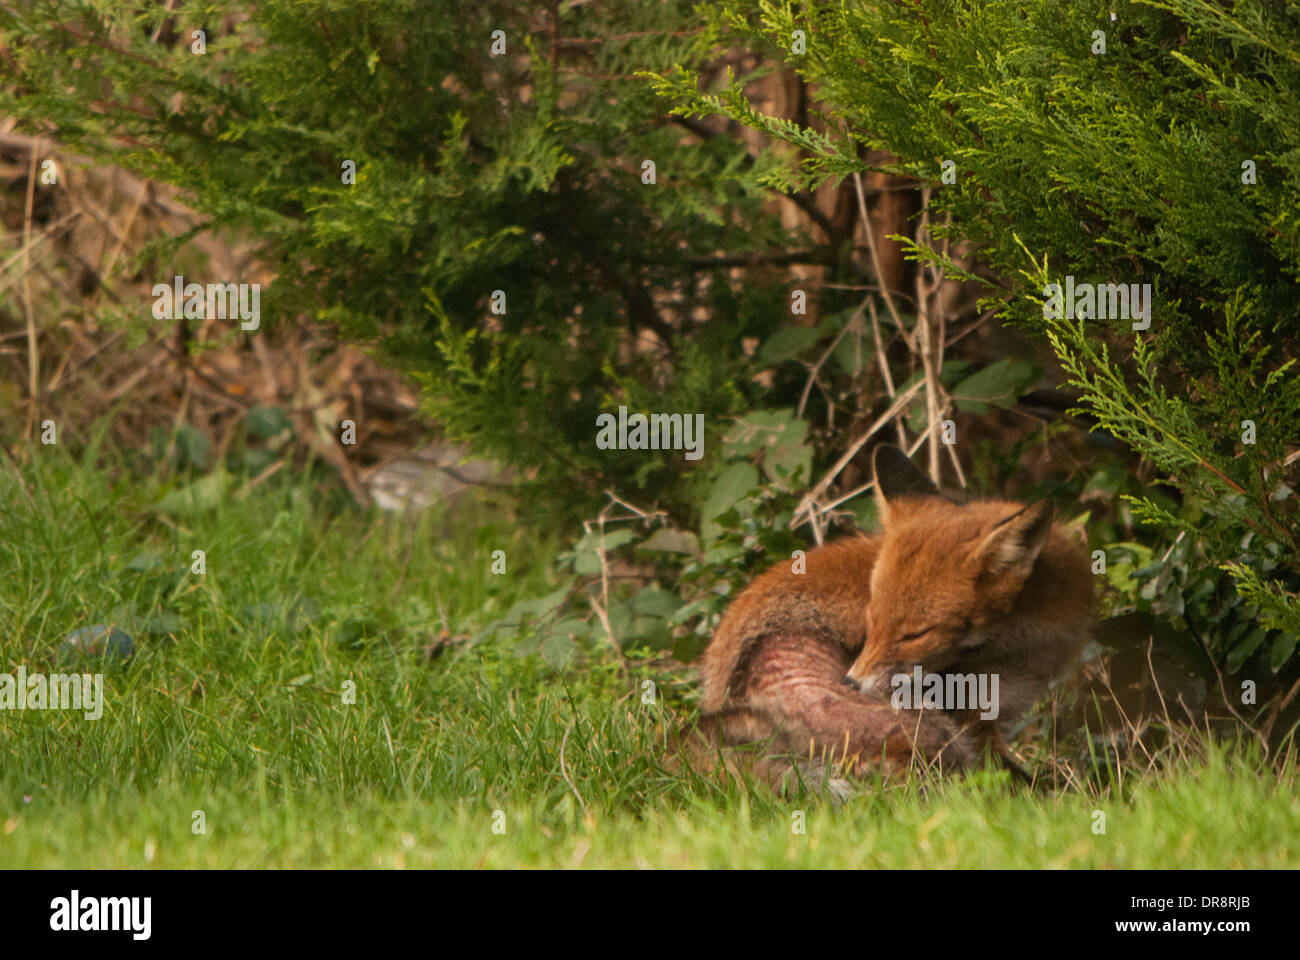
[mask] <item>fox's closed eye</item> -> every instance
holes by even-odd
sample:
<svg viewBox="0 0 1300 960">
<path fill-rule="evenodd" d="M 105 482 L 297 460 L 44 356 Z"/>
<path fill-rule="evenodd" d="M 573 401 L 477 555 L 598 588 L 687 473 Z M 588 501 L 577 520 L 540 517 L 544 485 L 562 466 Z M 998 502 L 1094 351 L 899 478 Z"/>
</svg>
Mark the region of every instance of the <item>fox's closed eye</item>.
<svg viewBox="0 0 1300 960">
<path fill-rule="evenodd" d="M 901 643 L 919 638 L 931 632 L 934 629 L 933 625 L 923 629 L 907 634 L 900 638 Z"/>
</svg>

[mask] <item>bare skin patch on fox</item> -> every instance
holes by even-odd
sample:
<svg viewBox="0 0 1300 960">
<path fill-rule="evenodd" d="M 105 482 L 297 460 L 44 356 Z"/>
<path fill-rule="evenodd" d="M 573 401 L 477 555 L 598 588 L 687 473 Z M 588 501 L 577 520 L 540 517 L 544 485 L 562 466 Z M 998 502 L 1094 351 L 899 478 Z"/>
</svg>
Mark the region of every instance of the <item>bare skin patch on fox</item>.
<svg viewBox="0 0 1300 960">
<path fill-rule="evenodd" d="M 792 634 L 832 637 L 849 652 L 860 650 L 866 638 L 866 624 L 863 616 L 869 597 L 870 577 L 879 547 L 879 537 L 852 537 L 816 548 L 806 553 L 804 573 L 796 573 L 790 563 L 779 563 L 760 575 L 733 601 L 702 658 L 701 669 L 705 685 L 700 709 L 707 713 L 721 709 L 727 701 L 727 690 L 758 638 L 771 635 Z"/>
<path fill-rule="evenodd" d="M 865 696 L 844 678 L 853 655 L 834 639 L 815 635 L 784 634 L 761 639 L 734 681 L 738 701 L 747 705 L 752 731 L 772 736 L 775 747 L 813 762 L 827 759 L 858 775 L 871 768 L 889 772 L 912 768 L 920 759 L 937 760 L 948 769 L 966 769 L 976 760 L 977 742 L 944 715 L 933 712 L 899 713 L 886 700 Z M 766 731 L 759 729 L 755 716 L 764 718 Z"/>
</svg>

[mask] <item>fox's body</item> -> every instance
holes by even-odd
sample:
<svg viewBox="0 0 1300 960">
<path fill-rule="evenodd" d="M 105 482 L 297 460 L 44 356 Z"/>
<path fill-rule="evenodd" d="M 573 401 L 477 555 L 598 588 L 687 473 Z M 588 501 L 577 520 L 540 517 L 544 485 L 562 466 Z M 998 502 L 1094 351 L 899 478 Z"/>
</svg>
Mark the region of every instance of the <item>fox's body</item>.
<svg viewBox="0 0 1300 960">
<path fill-rule="evenodd" d="M 796 561 L 782 562 L 758 577 L 732 603 L 703 657 L 702 727 L 723 745 L 762 743 L 766 755 L 811 760 L 808 770 L 832 758 L 854 773 L 882 764 L 886 771 L 908 767 L 917 756 L 955 770 L 974 765 L 986 743 L 998 747 L 1001 735 L 1077 657 L 1089 630 L 1094 592 L 1086 553 L 1076 536 L 1052 521 L 1051 507 L 996 501 L 957 505 L 941 498 L 898 450 L 875 459 L 883 532 L 834 542 L 807 552 L 802 573 Z M 997 719 L 979 720 L 974 711 L 896 709 L 891 703 L 892 676 L 912 673 L 917 666 L 927 674 L 981 674 L 998 676 Z"/>
</svg>

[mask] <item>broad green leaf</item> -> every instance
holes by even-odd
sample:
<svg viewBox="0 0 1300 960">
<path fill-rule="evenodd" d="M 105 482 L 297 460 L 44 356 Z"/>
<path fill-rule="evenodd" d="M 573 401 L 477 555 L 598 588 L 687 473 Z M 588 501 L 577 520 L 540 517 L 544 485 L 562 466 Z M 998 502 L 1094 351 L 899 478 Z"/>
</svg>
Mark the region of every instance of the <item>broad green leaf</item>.
<svg viewBox="0 0 1300 960">
<path fill-rule="evenodd" d="M 164 567 L 164 562 L 162 558 L 154 554 L 148 553 L 140 553 L 135 556 L 127 566 L 128 570 L 136 572 L 149 572 Z"/>
<path fill-rule="evenodd" d="M 575 638 L 585 637 L 588 633 L 588 625 L 583 621 L 571 619 L 550 626 L 543 632 L 540 650 L 544 661 L 554 669 L 562 669 L 570 664 L 578 653 Z"/>
<path fill-rule="evenodd" d="M 197 480 L 174 489 L 161 498 L 157 505 L 158 511 L 173 516 L 193 516 L 216 507 L 221 503 L 229 484 L 229 475 L 223 470 L 219 470 Z"/>
<path fill-rule="evenodd" d="M 668 624 L 662 619 L 658 617 L 641 616 L 635 619 L 625 637 L 619 640 L 631 641 L 623 645 L 630 647 L 633 643 L 658 649 L 668 647 L 672 641 L 671 631 Z"/>
<path fill-rule="evenodd" d="M 292 421 L 283 409 L 277 407 L 257 406 L 250 409 L 246 416 L 246 425 L 249 432 L 261 438 L 268 439 L 274 437 L 287 430 L 292 430 Z"/>
<path fill-rule="evenodd" d="M 772 410 L 755 410 L 741 416 L 723 438 L 722 456 L 726 459 L 739 459 L 778 443 L 783 435 L 793 429 L 798 429 L 800 441 L 806 432 L 806 422 L 794 420 L 794 411 L 791 407 Z"/>
<path fill-rule="evenodd" d="M 1025 389 L 1039 378 L 1041 372 L 1032 364 L 1023 360 L 1005 359 L 985 367 L 957 384 L 952 391 L 952 398 L 955 405 L 963 411 L 980 414 L 987 413 L 992 406 L 1009 407 Z"/>
<path fill-rule="evenodd" d="M 759 478 L 757 470 L 749 463 L 737 463 L 726 469 L 715 482 L 702 508 L 703 532 L 706 539 L 715 539 L 722 531 L 718 524 L 714 522 L 715 518 L 735 506 L 759 486 Z"/>
<path fill-rule="evenodd" d="M 1300 636 L 1294 633 L 1283 631 L 1274 639 L 1271 651 L 1270 664 L 1272 670 L 1275 674 L 1288 662 L 1295 650 Z"/>
<path fill-rule="evenodd" d="M 1265 638 L 1267 631 L 1261 627 L 1256 627 L 1231 649 L 1226 659 L 1226 667 L 1230 673 L 1235 673 L 1256 650 Z M 1275 640 L 1273 649 L 1275 653 L 1278 645 Z"/>
<path fill-rule="evenodd" d="M 637 614 L 667 618 L 672 616 L 682 604 L 682 600 L 675 594 L 659 588 L 648 588 L 637 593 L 632 601 L 632 608 Z"/>
<path fill-rule="evenodd" d="M 693 555 L 699 552 L 698 538 L 693 533 L 665 527 L 657 529 L 644 543 L 638 545 L 638 549 L 680 553 Z"/>
<path fill-rule="evenodd" d="M 809 327 L 786 327 L 779 330 L 764 343 L 758 353 L 759 359 L 769 364 L 781 363 L 809 351 L 817 342 L 821 335 L 817 328 Z"/>
</svg>

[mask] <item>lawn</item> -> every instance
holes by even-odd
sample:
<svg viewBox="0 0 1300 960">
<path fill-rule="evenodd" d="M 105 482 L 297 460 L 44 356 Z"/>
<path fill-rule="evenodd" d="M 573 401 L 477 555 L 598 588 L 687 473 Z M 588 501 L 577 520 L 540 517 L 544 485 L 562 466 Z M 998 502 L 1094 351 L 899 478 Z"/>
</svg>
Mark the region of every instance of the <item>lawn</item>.
<svg viewBox="0 0 1300 960">
<path fill-rule="evenodd" d="M 27 467 L 0 466 L 0 670 L 104 673 L 104 708 L 98 720 L 73 710 L 0 710 L 0 867 L 760 867 L 1276 867 L 1300 864 L 1300 805 L 1293 772 L 1266 772 L 1246 748 L 1215 747 L 1162 773 L 1123 772 L 1118 786 L 1028 793 L 993 771 L 927 786 L 867 784 L 840 806 L 731 787 L 665 768 L 665 736 L 694 709 L 690 676 L 593 648 L 560 673 L 534 655 L 517 656 L 509 630 L 481 643 L 453 642 L 433 660 L 424 655 L 431 642 L 473 635 L 519 600 L 555 589 L 550 562 L 560 543 L 536 539 L 501 510 L 475 503 L 411 520 L 361 512 L 310 473 L 282 470 L 260 482 L 219 473 L 195 479 L 145 480 L 124 466 L 91 470 L 54 448 L 40 448 Z M 97 624 L 116 624 L 134 640 L 131 656 L 89 661 L 61 644 L 71 631 Z M 643 704 L 640 690 L 647 677 L 659 683 L 655 704 Z M 493 550 L 506 551 L 507 574 L 491 574 Z M 205 573 L 192 573 L 196 550 L 204 551 Z"/>
</svg>

